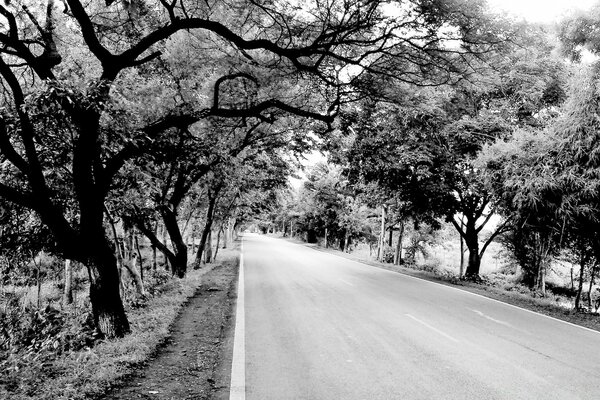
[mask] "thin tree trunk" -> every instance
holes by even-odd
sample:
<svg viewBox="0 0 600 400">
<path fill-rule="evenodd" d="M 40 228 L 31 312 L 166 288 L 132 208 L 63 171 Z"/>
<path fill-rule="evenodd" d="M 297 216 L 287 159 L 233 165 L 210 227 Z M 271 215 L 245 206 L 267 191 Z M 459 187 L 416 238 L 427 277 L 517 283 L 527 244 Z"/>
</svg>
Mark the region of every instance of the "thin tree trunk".
<svg viewBox="0 0 600 400">
<path fill-rule="evenodd" d="M 584 256 L 582 256 L 580 260 L 580 267 L 579 280 L 577 294 L 575 300 L 575 309 L 578 310 L 580 309 L 580 304 L 584 281 L 584 276 L 586 261 Z"/>
<path fill-rule="evenodd" d="M 350 233 L 348 229 L 345 230 L 344 245 L 344 249 L 343 249 L 346 253 L 350 253 L 349 248 Z"/>
<path fill-rule="evenodd" d="M 144 277 L 143 266 L 143 262 L 139 244 L 138 236 L 136 234 L 134 237 L 135 245 L 139 261 L 140 278 L 143 284 Z"/>
<path fill-rule="evenodd" d="M 73 277 L 72 273 L 73 271 L 72 267 L 72 263 L 70 259 L 64 259 L 64 279 L 63 302 L 63 307 L 73 303 L 73 294 L 72 285 Z"/>
<path fill-rule="evenodd" d="M 151 243 L 152 255 L 152 268 L 153 272 L 156 272 L 157 268 L 157 247 L 153 244 L 155 243 Z M 158 232 L 158 222 L 156 222 L 154 226 L 153 232 L 153 236 L 156 237 Z"/>
<path fill-rule="evenodd" d="M 170 271 L 171 269 L 171 264 L 173 264 L 169 261 L 173 258 L 169 257 L 167 253 L 163 251 L 162 251 L 164 258 L 164 266 L 166 271 Z M 168 248 L 167 231 L 166 227 L 162 226 L 161 228 L 162 236 L 162 242 L 167 250 Z"/>
<path fill-rule="evenodd" d="M 328 229 L 326 226 L 325 230 L 324 243 L 324 247 L 327 248 L 328 246 Z"/>
<path fill-rule="evenodd" d="M 183 278 L 187 271 L 188 254 L 187 253 L 188 249 L 184 241 L 178 224 L 176 212 L 167 206 L 161 207 L 161 213 L 166 230 L 170 238 L 173 249 L 173 254 L 174 256 L 171 260 L 171 272 L 179 278 Z"/>
<path fill-rule="evenodd" d="M 385 239 L 385 231 L 386 215 L 386 211 L 385 206 L 381 206 L 381 227 L 378 244 L 377 255 L 377 260 L 382 261 L 383 255 L 383 250 Z"/>
<path fill-rule="evenodd" d="M 108 208 L 104 205 L 104 211 L 109 223 L 113 236 L 115 253 L 116 257 L 118 272 L 119 284 L 120 292 L 123 293 L 125 292 L 125 288 L 123 282 L 122 275 L 121 277 L 124 266 L 124 257 L 123 250 L 120 243 L 116 228 L 115 222 Z"/>
<path fill-rule="evenodd" d="M 200 242 L 196 256 L 195 268 L 198 268 L 205 250 L 207 240 L 209 233 L 212 228 L 216 203 L 217 203 L 218 191 L 212 196 L 209 195 L 209 203 L 206 215 L 206 222 L 202 234 Z"/>
<path fill-rule="evenodd" d="M 221 230 L 224 230 L 223 235 L 223 244 L 222 248 L 225 249 L 228 247 L 229 233 L 230 218 L 228 216 L 227 221 L 225 224 L 225 228 Z"/>
<path fill-rule="evenodd" d="M 402 245 L 403 237 L 405 226 L 404 221 L 401 220 L 400 222 L 398 235 L 396 247 L 394 259 L 394 264 L 399 266 L 402 262 Z"/>
<path fill-rule="evenodd" d="M 213 255 L 212 246 L 212 229 L 210 229 L 208 233 L 208 235 L 206 241 L 205 260 L 204 260 L 207 264 L 212 262 L 212 253 Z"/>
<path fill-rule="evenodd" d="M 145 296 L 145 290 L 143 282 L 141 275 L 137 270 L 135 264 L 136 264 L 136 260 L 138 256 L 134 254 L 132 258 L 128 260 L 124 263 L 125 268 L 127 269 L 133 280 L 135 284 L 138 295 Z"/>
<path fill-rule="evenodd" d="M 216 243 L 215 250 L 213 258 L 213 261 L 216 261 L 219 250 L 220 243 L 223 232 L 223 224 L 221 224 L 221 226 L 219 230 L 218 231 Z"/>
<path fill-rule="evenodd" d="M 590 275 L 590 280 L 588 290 L 588 308 L 591 312 L 592 308 L 592 291 L 595 279 L 596 269 L 595 265 L 591 268 Z"/>
<path fill-rule="evenodd" d="M 460 263 L 459 276 L 461 279 L 464 275 L 464 266 L 465 256 L 464 258 L 465 251 L 464 246 L 465 248 L 465 244 L 463 236 L 459 233 L 460 241 Z M 461 229 L 464 229 L 464 221 L 462 215 L 461 218 Z"/>
</svg>

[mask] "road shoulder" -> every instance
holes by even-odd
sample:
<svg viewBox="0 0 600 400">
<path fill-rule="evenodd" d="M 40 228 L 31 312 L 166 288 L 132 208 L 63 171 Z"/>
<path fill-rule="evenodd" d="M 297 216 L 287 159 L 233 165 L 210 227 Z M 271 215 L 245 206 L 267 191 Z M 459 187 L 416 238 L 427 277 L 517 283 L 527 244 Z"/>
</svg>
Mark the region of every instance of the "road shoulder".
<svg viewBox="0 0 600 400">
<path fill-rule="evenodd" d="M 170 399 L 202 399 L 225 398 L 222 394 L 228 390 L 228 383 L 226 378 L 231 349 L 230 343 L 232 314 L 235 300 L 238 265 L 237 259 L 233 258 L 216 266 L 204 276 L 204 282 L 182 310 L 172 327 L 169 337 L 152 358 L 138 368 L 121 386 L 100 398 L 108 400 L 149 399 L 165 400 Z"/>
</svg>

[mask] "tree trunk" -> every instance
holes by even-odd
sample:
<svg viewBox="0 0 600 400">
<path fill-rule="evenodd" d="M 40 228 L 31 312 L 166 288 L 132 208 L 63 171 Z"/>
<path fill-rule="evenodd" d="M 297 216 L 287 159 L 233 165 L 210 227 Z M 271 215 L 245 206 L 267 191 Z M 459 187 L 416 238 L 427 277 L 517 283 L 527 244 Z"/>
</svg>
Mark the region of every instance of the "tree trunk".
<svg viewBox="0 0 600 400">
<path fill-rule="evenodd" d="M 404 221 L 400 221 L 399 231 L 397 241 L 394 259 L 394 264 L 399 266 L 402 262 L 402 244 L 405 225 L 404 226 Z"/>
<path fill-rule="evenodd" d="M 225 225 L 225 227 L 223 237 L 223 244 L 222 248 L 225 249 L 228 247 L 229 240 L 230 234 L 230 224 L 231 222 L 229 216 Z"/>
<path fill-rule="evenodd" d="M 206 241 L 205 260 L 204 260 L 207 264 L 212 262 L 212 253 L 213 255 L 212 246 L 212 229 L 208 230 L 208 235 Z"/>
<path fill-rule="evenodd" d="M 206 222 L 202 234 L 200 242 L 196 256 L 195 268 L 198 268 L 205 250 L 207 240 L 209 233 L 211 230 L 214 217 L 214 212 L 217 201 L 218 191 L 211 196 L 209 194 L 209 203 L 206 215 Z"/>
<path fill-rule="evenodd" d="M 144 279 L 143 262 L 142 257 L 140 249 L 139 242 L 137 234 L 134 237 L 135 246 L 139 262 L 140 280 L 141 278 L 142 285 Z"/>
<path fill-rule="evenodd" d="M 462 278 L 464 275 L 464 260 L 465 248 L 464 250 L 465 245 L 463 236 L 459 233 L 460 241 L 460 261 L 459 278 Z M 462 216 L 461 219 L 461 229 L 464 229 L 464 222 Z"/>
<path fill-rule="evenodd" d="M 328 229 L 326 226 L 325 230 L 324 241 L 324 247 L 327 248 L 328 246 Z"/>
<path fill-rule="evenodd" d="M 177 219 L 177 214 L 167 206 L 161 207 L 161 213 L 166 230 L 170 238 L 173 249 L 173 253 L 174 257 L 171 258 L 171 273 L 179 278 L 184 278 L 187 271 L 188 254 L 187 253 L 187 246 L 182 236 L 180 228 Z"/>
<path fill-rule="evenodd" d="M 467 223 L 466 227 L 465 236 L 465 243 L 467 247 L 468 251 L 468 261 L 467 268 L 465 272 L 465 277 L 473 279 L 479 278 L 481 260 L 480 256 L 479 249 L 478 235 L 473 226 L 471 230 L 471 225 Z"/>
<path fill-rule="evenodd" d="M 393 246 L 393 226 L 390 226 L 388 240 L 388 246 L 391 247 Z"/>
<path fill-rule="evenodd" d="M 156 272 L 157 268 L 157 247 L 153 244 L 155 243 L 151 243 L 152 255 L 152 268 L 153 272 Z M 158 232 L 158 222 L 156 222 L 154 226 L 153 233 L 154 237 L 156 237 Z"/>
<path fill-rule="evenodd" d="M 134 253 L 133 257 L 125 262 L 124 263 L 125 268 L 127 269 L 133 280 L 136 287 L 137 294 L 143 296 L 145 295 L 145 290 L 142 278 L 135 265 L 136 264 L 136 260 L 138 256 Z"/>
<path fill-rule="evenodd" d="M 595 278 L 596 269 L 594 265 L 591 269 L 590 274 L 590 280 L 588 290 L 588 310 L 592 311 L 592 291 Z"/>
<path fill-rule="evenodd" d="M 165 248 L 169 250 L 169 252 L 166 252 L 163 250 L 160 251 L 163 253 L 164 259 L 164 267 L 166 271 L 172 271 L 171 266 L 172 262 L 170 261 L 175 257 L 173 256 L 171 257 L 169 253 L 170 252 L 172 253 L 168 247 L 167 234 L 167 230 L 165 226 L 161 227 L 162 239 L 162 243 L 164 244 Z"/>
<path fill-rule="evenodd" d="M 64 259 L 64 279 L 63 302 L 63 307 L 73 303 L 73 294 L 72 285 L 73 277 L 72 273 L 73 271 L 72 267 L 72 263 L 70 259 Z"/>
<path fill-rule="evenodd" d="M 575 309 L 578 310 L 580 309 L 580 304 L 584 281 L 584 275 L 586 262 L 584 258 L 583 257 L 581 258 L 580 267 L 579 280 L 577 294 L 575 300 Z"/>
<path fill-rule="evenodd" d="M 131 331 L 124 309 L 119 290 L 119 277 L 116 259 L 108 244 L 104 241 L 104 243 L 96 243 L 94 254 L 89 257 L 85 264 L 88 270 L 90 282 L 90 298 L 95 325 L 99 330 L 103 336 L 109 338 L 122 337 Z"/>
<path fill-rule="evenodd" d="M 385 242 L 385 232 L 386 214 L 386 210 L 385 206 L 381 206 L 381 227 L 378 244 L 377 255 L 377 260 L 382 261 L 383 257 L 383 249 Z"/>
<path fill-rule="evenodd" d="M 213 261 L 216 261 L 219 250 L 220 242 L 224 232 L 223 225 L 222 223 L 219 230 L 218 230 L 216 242 L 215 251 L 213 257 Z"/>
<path fill-rule="evenodd" d="M 537 283 L 536 287 L 538 291 L 540 291 L 544 296 L 546 293 L 546 286 L 545 282 L 546 272 L 546 264 L 544 259 L 540 259 L 539 266 L 538 264 Z"/>
<path fill-rule="evenodd" d="M 348 229 L 345 230 L 344 245 L 344 250 L 346 253 L 350 253 L 349 249 L 350 233 Z"/>
</svg>

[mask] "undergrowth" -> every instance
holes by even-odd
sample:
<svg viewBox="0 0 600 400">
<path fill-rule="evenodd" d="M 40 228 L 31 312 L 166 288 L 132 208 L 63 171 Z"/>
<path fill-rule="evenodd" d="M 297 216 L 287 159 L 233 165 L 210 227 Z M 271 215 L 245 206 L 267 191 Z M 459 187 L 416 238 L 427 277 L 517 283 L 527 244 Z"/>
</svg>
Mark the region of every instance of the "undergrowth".
<svg viewBox="0 0 600 400">
<path fill-rule="evenodd" d="M 124 338 L 113 340 L 101 340 L 93 327 L 89 302 L 85 303 L 87 308 L 60 309 L 50 304 L 38 309 L 30 305 L 24 307 L 15 301 L 5 301 L 0 311 L 0 399 L 22 400 L 26 399 L 53 400 L 76 400 L 98 396 L 127 375 L 133 366 L 149 358 L 162 341 L 168 336 L 169 328 L 185 301 L 194 294 L 206 269 L 190 270 L 184 280 L 172 279 L 169 273 L 160 270 L 145 279 L 146 296 L 141 296 L 128 292 L 123 296 L 132 332 Z M 220 256 L 222 260 L 236 256 L 231 249 Z"/>
</svg>

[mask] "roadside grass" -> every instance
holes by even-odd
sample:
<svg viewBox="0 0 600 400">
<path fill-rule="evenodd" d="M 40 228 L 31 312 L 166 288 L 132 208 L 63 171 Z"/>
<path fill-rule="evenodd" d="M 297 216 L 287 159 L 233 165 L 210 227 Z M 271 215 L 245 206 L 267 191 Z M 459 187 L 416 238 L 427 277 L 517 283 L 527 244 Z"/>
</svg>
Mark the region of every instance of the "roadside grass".
<svg viewBox="0 0 600 400">
<path fill-rule="evenodd" d="M 131 325 L 132 333 L 121 339 L 101 341 L 90 347 L 75 351 L 33 354 L 28 362 L 19 362 L 17 369 L 0 371 L 0 398 L 15 400 L 75 400 L 101 397 L 107 390 L 121 382 L 154 354 L 169 335 L 169 330 L 180 311 L 202 283 L 204 274 L 221 263 L 234 261 L 238 256 L 238 249 L 234 247 L 229 249 L 219 249 L 219 258 L 215 263 L 206 265 L 198 270 L 190 269 L 185 278 L 181 280 L 162 275 L 155 277 L 148 276 L 148 282 L 154 278 L 155 282 L 148 284 L 148 299 L 142 302 L 127 301 L 126 311 Z"/>
<path fill-rule="evenodd" d="M 308 244 L 295 238 L 283 238 L 289 241 L 307 246 L 319 251 L 337 255 L 360 263 L 388 270 L 458 288 L 493 299 L 584 327 L 600 332 L 600 316 L 593 313 L 579 312 L 574 310 L 571 298 L 560 295 L 555 295 L 550 291 L 544 296 L 514 281 L 511 275 L 495 272 L 485 275 L 482 283 L 460 280 L 456 274 L 440 265 L 437 261 L 430 264 L 407 266 L 398 266 L 388 263 L 379 262 L 368 258 L 363 254 L 346 253 L 335 249 L 322 247 L 315 244 Z"/>
</svg>

